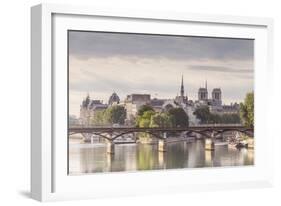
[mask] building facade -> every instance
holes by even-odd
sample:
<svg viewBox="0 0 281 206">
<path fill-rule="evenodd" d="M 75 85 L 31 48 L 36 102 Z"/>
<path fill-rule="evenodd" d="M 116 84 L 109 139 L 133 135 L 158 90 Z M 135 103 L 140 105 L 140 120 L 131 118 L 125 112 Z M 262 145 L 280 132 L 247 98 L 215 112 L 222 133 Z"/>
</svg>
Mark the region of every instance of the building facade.
<svg viewBox="0 0 281 206">
<path fill-rule="evenodd" d="M 108 100 L 108 104 L 104 104 L 101 100 L 90 99 L 89 95 L 83 100 L 80 106 L 80 124 L 87 125 L 91 124 L 91 118 L 99 111 L 105 110 L 109 107 L 116 105 L 122 105 L 126 110 L 126 117 L 125 124 L 129 125 L 133 123 L 141 106 L 145 105 L 149 105 L 157 112 L 161 112 L 169 110 L 171 108 L 182 108 L 187 114 L 189 118 L 189 125 L 195 125 L 199 124 L 199 121 L 193 113 L 199 107 L 204 106 L 208 106 L 211 113 L 220 114 L 218 115 L 229 114 L 239 114 L 239 104 L 236 103 L 228 105 L 222 105 L 222 90 L 219 88 L 214 88 L 211 93 L 211 98 L 209 98 L 208 93 L 207 80 L 205 83 L 205 87 L 200 87 L 198 90 L 198 99 L 194 101 L 188 99 L 188 94 L 185 95 L 184 83 L 183 74 L 182 76 L 180 86 L 180 95 L 176 95 L 175 99 L 163 99 L 155 98 L 151 99 L 151 94 L 139 94 L 135 93 L 126 96 L 126 97 L 122 102 L 116 92 L 112 93 Z"/>
<path fill-rule="evenodd" d="M 221 107 L 222 103 L 222 96 L 221 98 L 222 93 L 220 88 L 214 88 L 212 92 L 212 100 L 215 105 L 220 105 Z"/>
<path fill-rule="evenodd" d="M 113 93 L 110 97 L 108 101 L 108 104 L 109 106 L 116 105 L 120 103 L 120 99 L 118 95 L 117 96 L 116 92 L 113 92 Z"/>
<path fill-rule="evenodd" d="M 195 107 L 199 107 L 204 105 L 209 107 L 211 113 L 218 114 L 218 115 L 229 114 L 238 114 L 239 112 L 239 104 L 236 103 L 228 105 L 223 105 L 222 102 L 222 92 L 221 88 L 215 88 L 213 89 L 211 94 L 211 98 L 208 98 L 208 94 L 207 81 L 204 88 L 199 88 L 198 93 L 198 99 L 199 100 L 195 101 Z"/>
<path fill-rule="evenodd" d="M 129 94 L 131 95 L 127 95 L 126 99 L 124 100 L 124 104 L 126 111 L 126 117 L 128 121 L 132 121 L 135 118 L 140 107 L 144 105 L 149 105 L 151 102 L 151 98 L 150 94 Z"/>
<path fill-rule="evenodd" d="M 83 125 L 89 125 L 91 124 L 91 120 L 93 116 L 94 116 L 97 111 L 101 111 L 107 109 L 108 107 L 108 105 L 103 103 L 101 100 L 95 100 L 90 98 L 89 93 L 84 100 L 83 100 L 81 105 L 80 106 L 80 123 Z"/>
</svg>

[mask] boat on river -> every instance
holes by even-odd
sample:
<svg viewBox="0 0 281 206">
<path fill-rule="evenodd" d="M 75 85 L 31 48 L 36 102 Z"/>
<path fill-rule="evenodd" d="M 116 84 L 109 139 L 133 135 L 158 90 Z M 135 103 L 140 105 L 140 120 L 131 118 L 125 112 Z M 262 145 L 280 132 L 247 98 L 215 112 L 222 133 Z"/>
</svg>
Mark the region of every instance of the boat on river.
<svg viewBox="0 0 281 206">
<path fill-rule="evenodd" d="M 243 141 L 239 141 L 236 145 L 235 144 L 236 148 L 247 148 L 248 146 L 248 142 L 247 144 L 246 140 L 241 140 Z"/>
<path fill-rule="evenodd" d="M 228 143 L 229 146 L 232 147 L 238 148 L 238 149 L 242 148 L 246 148 L 248 147 L 248 143 L 245 138 L 242 137 L 239 132 L 237 132 L 234 138 L 230 139 Z"/>
<path fill-rule="evenodd" d="M 215 146 L 226 146 L 230 143 L 227 142 L 215 142 Z"/>
<path fill-rule="evenodd" d="M 129 144 L 136 143 L 136 138 L 133 137 L 133 135 L 128 134 L 120 137 L 119 137 L 113 141 L 115 144 Z"/>
<path fill-rule="evenodd" d="M 134 139 L 130 138 L 123 138 L 121 139 L 117 139 L 113 141 L 115 144 L 129 144 L 136 143 L 136 141 Z"/>
</svg>

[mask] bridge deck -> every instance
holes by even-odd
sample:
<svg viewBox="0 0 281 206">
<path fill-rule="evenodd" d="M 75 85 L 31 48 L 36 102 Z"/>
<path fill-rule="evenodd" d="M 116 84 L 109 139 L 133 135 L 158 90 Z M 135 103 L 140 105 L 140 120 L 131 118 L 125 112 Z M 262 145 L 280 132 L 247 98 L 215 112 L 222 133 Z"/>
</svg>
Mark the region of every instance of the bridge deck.
<svg viewBox="0 0 281 206">
<path fill-rule="evenodd" d="M 180 127 L 158 127 L 150 128 L 152 127 L 147 128 L 129 127 L 87 127 L 79 126 L 71 127 L 67 130 L 70 132 L 81 133 L 102 132 L 126 132 L 128 131 L 143 132 L 147 131 L 152 132 L 173 132 L 194 131 L 215 131 L 232 130 L 243 131 L 247 130 L 249 131 L 253 131 L 253 128 L 248 128 L 242 125 L 217 125 L 213 126 L 205 125 L 204 126 L 198 125 L 200 126 Z"/>
</svg>

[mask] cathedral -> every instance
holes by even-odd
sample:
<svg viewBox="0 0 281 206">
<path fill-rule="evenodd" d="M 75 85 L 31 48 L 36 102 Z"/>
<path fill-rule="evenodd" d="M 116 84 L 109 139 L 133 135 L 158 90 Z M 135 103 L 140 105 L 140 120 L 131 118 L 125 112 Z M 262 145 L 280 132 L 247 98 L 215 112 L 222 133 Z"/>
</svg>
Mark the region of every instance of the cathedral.
<svg viewBox="0 0 281 206">
<path fill-rule="evenodd" d="M 109 98 L 107 103 L 103 103 L 103 101 L 90 98 L 89 93 L 85 98 L 80 106 L 80 120 L 81 124 L 85 125 L 89 125 L 91 122 L 91 118 L 95 115 L 97 111 L 101 111 L 115 105 L 121 105 L 125 107 L 126 111 L 126 121 L 130 124 L 135 118 L 137 114 L 139 108 L 143 105 L 148 105 L 152 106 L 155 111 L 158 112 L 166 111 L 170 108 L 183 108 L 189 117 L 190 125 L 197 125 L 198 121 L 193 113 L 198 107 L 205 106 L 209 106 L 210 112 L 219 114 L 230 113 L 239 113 L 239 104 L 222 105 L 222 92 L 220 88 L 214 88 L 211 94 L 211 98 L 209 98 L 208 93 L 207 81 L 205 82 L 205 86 L 198 89 L 198 96 L 197 100 L 189 100 L 187 93 L 185 95 L 184 83 L 184 79 L 183 74 L 181 78 L 180 89 L 180 95 L 178 95 L 173 99 L 167 99 L 151 98 L 150 94 L 129 94 L 122 102 L 116 92 L 113 92 Z"/>
<path fill-rule="evenodd" d="M 220 88 L 214 88 L 212 91 L 212 96 L 213 97 L 209 98 L 208 93 L 207 80 L 205 83 L 205 87 L 203 87 L 199 88 L 198 93 L 198 101 L 202 104 L 206 104 L 210 106 L 222 106 L 222 93 Z"/>
</svg>

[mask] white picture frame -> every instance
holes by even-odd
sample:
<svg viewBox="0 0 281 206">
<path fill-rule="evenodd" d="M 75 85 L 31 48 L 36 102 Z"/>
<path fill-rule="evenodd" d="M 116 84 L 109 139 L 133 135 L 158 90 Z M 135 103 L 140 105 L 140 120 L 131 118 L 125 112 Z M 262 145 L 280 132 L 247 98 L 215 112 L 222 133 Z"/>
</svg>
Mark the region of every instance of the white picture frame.
<svg viewBox="0 0 281 206">
<path fill-rule="evenodd" d="M 192 14 L 187 13 L 139 11 L 64 5 L 48 4 L 41 4 L 31 8 L 31 72 L 32 78 L 31 91 L 32 95 L 31 104 L 32 111 L 31 120 L 32 124 L 31 135 L 31 197 L 37 200 L 44 201 L 91 198 L 119 196 L 141 194 L 199 191 L 208 191 L 216 189 L 234 189 L 250 187 L 263 187 L 272 186 L 273 174 L 273 137 L 268 120 L 269 116 L 266 109 L 271 106 L 271 98 L 273 71 L 273 31 L 273 19 L 266 18 Z M 99 174 L 68 177 L 66 169 L 66 138 L 61 138 L 66 131 L 67 114 L 63 108 L 65 107 L 67 79 L 65 75 L 65 69 L 67 55 L 67 51 L 65 31 L 74 28 L 83 30 L 106 30 L 123 32 L 128 31 L 147 33 L 158 33 L 181 34 L 186 31 L 190 35 L 195 35 L 244 38 L 252 38 L 256 39 L 255 50 L 255 147 L 255 166 L 249 167 L 192 169 L 127 173 Z M 159 26 L 156 31 L 153 26 L 156 22 Z M 183 30 L 187 26 L 192 27 L 192 30 Z M 137 23 L 137 27 L 131 26 Z M 266 136 L 266 140 L 261 138 Z"/>
</svg>

